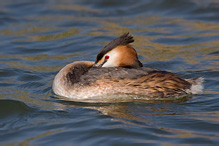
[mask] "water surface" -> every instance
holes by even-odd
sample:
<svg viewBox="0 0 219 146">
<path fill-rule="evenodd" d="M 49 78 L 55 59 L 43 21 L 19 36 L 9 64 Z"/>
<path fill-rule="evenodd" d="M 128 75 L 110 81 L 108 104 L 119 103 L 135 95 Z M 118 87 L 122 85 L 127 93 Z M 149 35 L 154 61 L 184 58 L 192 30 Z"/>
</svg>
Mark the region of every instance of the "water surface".
<svg viewBox="0 0 219 146">
<path fill-rule="evenodd" d="M 47 144 L 60 145 L 97 145 L 172 144 L 210 144 L 215 145 L 219 143 L 219 107 L 219 38 L 219 4 L 217 0 L 179 0 L 175 1 L 169 0 L 141 0 L 137 1 L 129 0 L 98 0 L 94 1 L 86 0 L 49 0 L 45 1 L 41 0 L 34 1 L 24 0 L 9 0 L 0 2 L 0 128 L 0 145 L 10 144 L 14 145 L 23 144 L 43 145 Z M 98 51 L 110 41 L 125 32 L 130 32 L 135 38 L 134 48 L 138 51 L 139 57 L 145 66 L 149 66 L 168 71 L 174 72 L 185 78 L 205 77 L 205 89 L 203 95 L 195 95 L 189 99 L 171 102 L 140 102 L 142 101 L 119 103 L 84 103 L 61 100 L 54 95 L 51 89 L 52 82 L 55 75 L 63 66 L 74 61 L 85 60 L 94 61 Z"/>
</svg>

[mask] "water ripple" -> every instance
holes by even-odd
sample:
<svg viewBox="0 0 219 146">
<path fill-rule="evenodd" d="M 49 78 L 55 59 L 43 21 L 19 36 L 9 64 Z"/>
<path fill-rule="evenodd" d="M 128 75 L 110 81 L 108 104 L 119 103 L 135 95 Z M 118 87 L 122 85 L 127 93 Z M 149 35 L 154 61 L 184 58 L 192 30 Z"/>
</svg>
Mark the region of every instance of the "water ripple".
<svg viewBox="0 0 219 146">
<path fill-rule="evenodd" d="M 24 0 L 8 0 L 0 2 L 0 112 L 0 144 L 7 145 L 44 145 L 48 144 L 65 145 L 99 145 L 103 143 L 107 145 L 117 145 L 152 144 L 156 145 L 185 144 L 218 144 L 218 108 L 219 62 L 218 58 L 219 34 L 219 4 L 217 0 L 180 0 L 176 1 L 168 0 L 141 0 L 137 1 L 129 0 L 98 0 L 94 1 L 86 0 L 61 0 L 34 1 Z M 133 45 L 144 65 L 177 73 L 186 78 L 205 77 L 205 89 L 203 95 L 195 95 L 190 98 L 178 101 L 148 102 L 143 101 L 116 103 L 84 103 L 64 100 L 53 94 L 51 87 L 54 76 L 63 66 L 74 61 L 85 60 L 94 61 L 98 51 L 105 46 L 108 42 L 124 32 L 130 32 L 135 38 Z"/>
</svg>

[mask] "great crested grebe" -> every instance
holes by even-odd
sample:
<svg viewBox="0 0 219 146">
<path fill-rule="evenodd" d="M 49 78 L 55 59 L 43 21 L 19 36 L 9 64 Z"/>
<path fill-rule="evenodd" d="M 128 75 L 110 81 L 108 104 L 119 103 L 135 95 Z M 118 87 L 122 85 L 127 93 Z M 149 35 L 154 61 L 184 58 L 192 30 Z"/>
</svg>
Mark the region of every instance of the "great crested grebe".
<svg viewBox="0 0 219 146">
<path fill-rule="evenodd" d="M 96 58 L 96 62 L 86 61 L 80 61 L 69 64 L 62 68 L 55 77 L 53 84 L 53 90 L 55 94 L 77 100 L 91 99 L 96 97 L 101 98 L 101 96 L 111 96 L 124 95 L 137 96 L 152 100 L 155 99 L 161 99 L 176 98 L 180 96 L 187 96 L 193 94 L 198 94 L 202 92 L 203 88 L 202 84 L 203 80 L 202 77 L 194 79 L 184 79 L 177 75 L 176 74 L 152 68 L 147 67 L 143 67 L 142 63 L 138 59 L 137 53 L 133 47 L 128 44 L 134 42 L 133 37 L 127 33 L 126 33 L 121 36 L 117 38 L 112 41 L 102 49 L 101 49 Z"/>
</svg>

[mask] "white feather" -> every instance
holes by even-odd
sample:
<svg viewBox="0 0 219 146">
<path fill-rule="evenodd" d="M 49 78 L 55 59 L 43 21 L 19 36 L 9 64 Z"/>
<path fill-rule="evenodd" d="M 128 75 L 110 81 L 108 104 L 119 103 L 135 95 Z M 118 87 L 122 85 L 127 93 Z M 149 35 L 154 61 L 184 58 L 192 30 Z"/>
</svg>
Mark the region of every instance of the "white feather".
<svg viewBox="0 0 219 146">
<path fill-rule="evenodd" d="M 192 84 L 191 88 L 186 90 L 187 93 L 195 94 L 199 94 L 203 93 L 204 85 L 203 87 L 204 78 L 200 77 L 194 80 L 195 83 Z"/>
</svg>

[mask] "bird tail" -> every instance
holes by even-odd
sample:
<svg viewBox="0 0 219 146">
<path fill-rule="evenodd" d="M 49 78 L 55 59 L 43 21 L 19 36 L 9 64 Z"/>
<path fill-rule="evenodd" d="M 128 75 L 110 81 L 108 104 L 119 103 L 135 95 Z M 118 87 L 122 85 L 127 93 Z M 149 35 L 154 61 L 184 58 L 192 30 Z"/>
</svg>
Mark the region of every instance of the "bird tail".
<svg viewBox="0 0 219 146">
<path fill-rule="evenodd" d="M 190 89 L 187 89 L 186 92 L 192 94 L 199 94 L 203 93 L 204 85 L 203 87 L 204 78 L 202 77 L 197 77 L 199 78 L 187 79 L 185 80 L 187 81 L 192 84 L 191 85 Z"/>
</svg>

